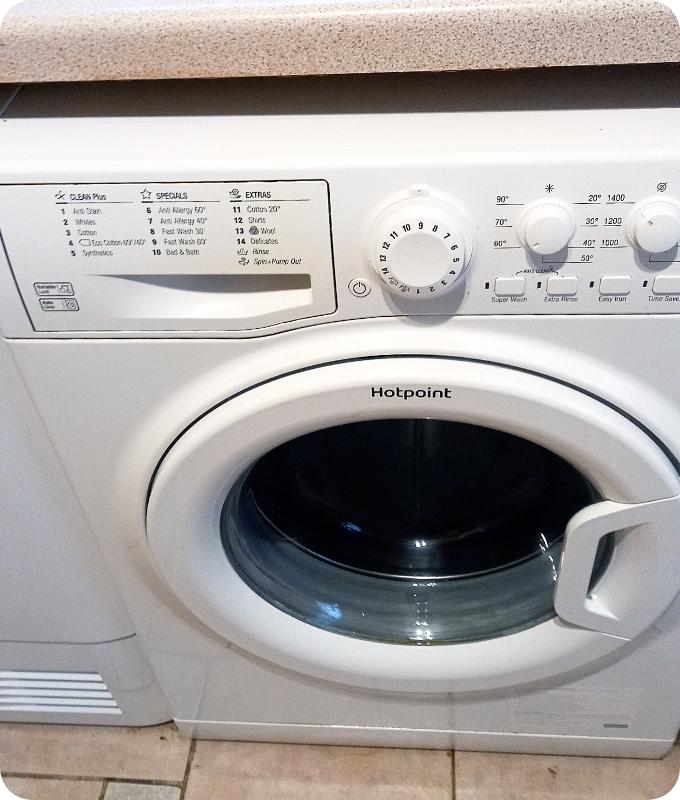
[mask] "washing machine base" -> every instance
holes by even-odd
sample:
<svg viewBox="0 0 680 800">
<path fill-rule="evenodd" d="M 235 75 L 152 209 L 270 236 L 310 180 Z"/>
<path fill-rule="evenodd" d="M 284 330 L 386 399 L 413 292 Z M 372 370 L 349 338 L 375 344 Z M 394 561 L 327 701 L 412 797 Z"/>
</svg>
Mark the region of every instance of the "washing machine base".
<svg viewBox="0 0 680 800">
<path fill-rule="evenodd" d="M 174 719 L 182 735 L 202 739 L 309 744 L 461 750 L 562 755 L 658 759 L 667 754 L 674 744 L 674 740 L 552 735 L 423 729 L 363 727 L 356 726 L 261 723 L 233 723 Z"/>
</svg>

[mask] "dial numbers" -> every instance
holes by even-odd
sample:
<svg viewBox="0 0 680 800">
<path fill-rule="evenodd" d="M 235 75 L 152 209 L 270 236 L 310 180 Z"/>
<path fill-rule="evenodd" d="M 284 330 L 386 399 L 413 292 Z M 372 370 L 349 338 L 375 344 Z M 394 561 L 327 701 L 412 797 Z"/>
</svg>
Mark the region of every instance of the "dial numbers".
<svg viewBox="0 0 680 800">
<path fill-rule="evenodd" d="M 461 236 L 453 227 L 429 216 L 417 216 L 401 219 L 384 232 L 383 238 L 377 242 L 376 252 L 377 272 L 382 279 L 393 291 L 410 296 L 428 296 L 448 290 L 463 271 L 465 260 L 465 247 Z"/>
</svg>

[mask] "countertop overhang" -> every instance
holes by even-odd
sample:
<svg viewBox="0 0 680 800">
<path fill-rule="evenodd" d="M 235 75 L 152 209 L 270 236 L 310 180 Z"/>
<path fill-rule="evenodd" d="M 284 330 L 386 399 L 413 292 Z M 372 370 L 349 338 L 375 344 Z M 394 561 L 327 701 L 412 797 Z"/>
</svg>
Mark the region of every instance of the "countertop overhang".
<svg viewBox="0 0 680 800">
<path fill-rule="evenodd" d="M 680 62 L 680 25 L 669 8 L 655 0 L 381 0 L 161 0 L 25 0 L 9 12 L 0 30 L 0 82 L 32 82 L 304 75 L 526 68 L 530 67 Z"/>
</svg>

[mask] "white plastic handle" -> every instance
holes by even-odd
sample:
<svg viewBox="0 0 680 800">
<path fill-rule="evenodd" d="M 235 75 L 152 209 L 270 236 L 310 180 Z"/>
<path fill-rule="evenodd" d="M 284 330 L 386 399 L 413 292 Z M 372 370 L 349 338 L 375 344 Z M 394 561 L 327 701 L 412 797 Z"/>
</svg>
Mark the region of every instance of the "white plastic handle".
<svg viewBox="0 0 680 800">
<path fill-rule="evenodd" d="M 646 503 L 626 504 L 604 500 L 580 511 L 568 522 L 554 602 L 557 615 L 567 623 L 623 638 L 632 639 L 654 622 L 672 602 L 680 590 L 680 496 Z M 612 559 L 593 591 L 589 590 L 598 547 L 603 537 L 610 533 L 617 533 Z"/>
</svg>

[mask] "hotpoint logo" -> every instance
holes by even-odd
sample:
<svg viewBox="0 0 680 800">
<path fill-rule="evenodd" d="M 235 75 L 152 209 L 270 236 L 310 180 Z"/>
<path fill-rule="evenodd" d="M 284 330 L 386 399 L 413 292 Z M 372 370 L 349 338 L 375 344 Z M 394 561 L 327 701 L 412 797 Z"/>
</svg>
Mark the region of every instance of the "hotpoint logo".
<svg viewBox="0 0 680 800">
<path fill-rule="evenodd" d="M 371 388 L 371 396 L 374 397 L 391 399 L 396 398 L 407 400 L 414 398 L 422 399 L 429 398 L 452 398 L 452 388 L 437 388 L 429 387 L 421 389 L 405 388 L 400 386 L 390 387 L 375 386 Z"/>
</svg>

